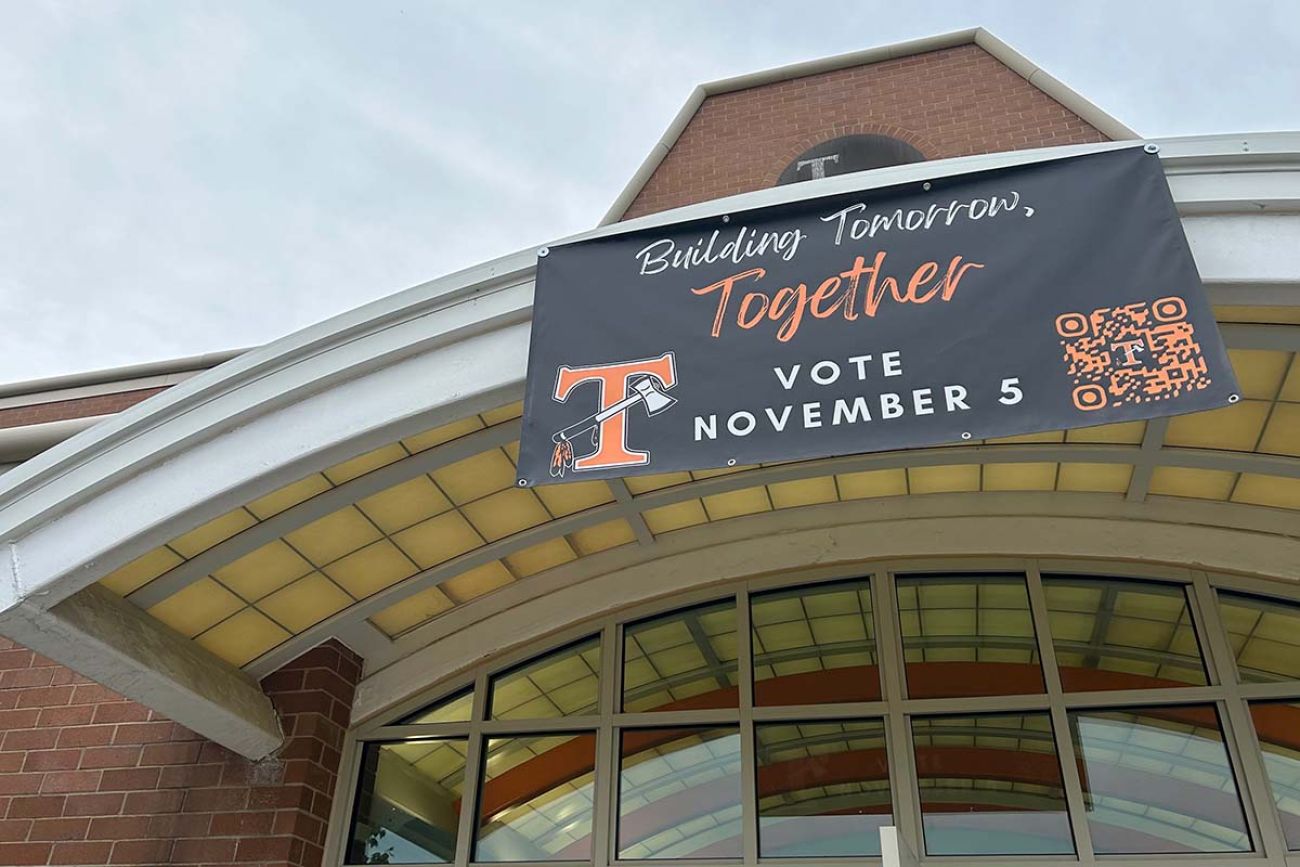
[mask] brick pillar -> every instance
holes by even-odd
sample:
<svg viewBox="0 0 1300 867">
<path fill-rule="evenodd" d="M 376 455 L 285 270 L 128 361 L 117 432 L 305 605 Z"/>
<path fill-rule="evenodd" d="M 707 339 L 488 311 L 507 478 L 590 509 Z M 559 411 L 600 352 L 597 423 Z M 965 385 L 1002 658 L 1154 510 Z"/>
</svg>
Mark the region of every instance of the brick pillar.
<svg viewBox="0 0 1300 867">
<path fill-rule="evenodd" d="M 362 659 L 334 639 L 307 652 L 262 681 L 262 686 L 278 711 L 287 741 L 276 758 L 282 770 L 278 791 L 274 826 L 267 845 L 282 847 L 288 843 L 289 850 L 276 849 L 283 861 L 296 867 L 319 867 L 323 860 L 323 846 L 356 685 L 362 673 Z M 236 857 L 246 854 L 250 840 L 243 840 Z"/>
<path fill-rule="evenodd" d="M 0 640 L 0 865 L 198 864 L 279 867 L 319 867 L 341 749 L 362 660 L 334 640 L 309 651 L 262 681 L 279 714 L 288 740 L 276 756 L 254 764 L 139 705 L 12 642 Z"/>
</svg>

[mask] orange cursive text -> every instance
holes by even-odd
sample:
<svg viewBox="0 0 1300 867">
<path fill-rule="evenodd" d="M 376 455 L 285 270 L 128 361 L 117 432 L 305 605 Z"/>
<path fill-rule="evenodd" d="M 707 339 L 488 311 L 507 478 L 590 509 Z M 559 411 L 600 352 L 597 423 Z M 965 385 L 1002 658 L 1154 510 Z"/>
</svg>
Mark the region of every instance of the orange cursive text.
<svg viewBox="0 0 1300 867">
<path fill-rule="evenodd" d="M 860 316 L 875 317 L 884 300 L 921 305 L 937 299 L 946 303 L 953 298 L 963 277 L 968 271 L 986 267 L 981 263 L 964 261 L 961 255 L 953 256 L 944 271 L 935 261 L 922 262 L 905 278 L 887 275 L 884 271 L 886 253 L 882 251 L 869 263 L 861 256 L 855 258 L 853 266 L 840 274 L 827 277 L 810 293 L 807 283 L 779 288 L 772 295 L 754 288 L 741 295 L 734 314 L 736 325 L 745 330 L 753 329 L 765 321 L 778 322 L 776 338 L 785 343 L 794 337 L 807 316 L 822 320 L 838 314 L 851 322 Z M 764 268 L 753 268 L 732 275 L 709 285 L 692 289 L 693 294 L 702 296 L 717 293 L 717 304 L 711 331 L 713 337 L 718 338 L 730 316 L 732 292 L 740 283 L 761 281 L 767 274 Z"/>
</svg>

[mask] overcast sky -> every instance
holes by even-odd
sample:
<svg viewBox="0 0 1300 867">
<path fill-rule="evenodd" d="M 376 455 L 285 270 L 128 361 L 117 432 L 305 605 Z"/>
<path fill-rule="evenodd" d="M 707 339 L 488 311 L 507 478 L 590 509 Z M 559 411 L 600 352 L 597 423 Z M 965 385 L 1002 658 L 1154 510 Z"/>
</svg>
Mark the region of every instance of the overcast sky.
<svg viewBox="0 0 1300 867">
<path fill-rule="evenodd" d="M 595 225 L 697 82 L 981 24 L 1135 130 L 1153 136 L 1300 128 L 1300 1 L 1174 2 L 828 2 L 453 2 L 165 0 L 143 2 L 0 0 L 0 382 L 32 378 L 256 345 L 386 294 L 484 260 Z"/>
</svg>

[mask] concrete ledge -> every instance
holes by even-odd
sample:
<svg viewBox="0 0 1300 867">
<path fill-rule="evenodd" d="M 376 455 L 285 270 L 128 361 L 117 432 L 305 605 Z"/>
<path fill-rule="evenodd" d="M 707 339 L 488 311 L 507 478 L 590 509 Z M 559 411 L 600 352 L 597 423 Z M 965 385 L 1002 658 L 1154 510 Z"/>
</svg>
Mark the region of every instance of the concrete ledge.
<svg viewBox="0 0 1300 867">
<path fill-rule="evenodd" d="M 20 463 L 48 449 L 109 417 L 105 415 L 98 415 L 60 420 L 11 428 L 0 429 L 0 461 L 7 462 Z"/>
<path fill-rule="evenodd" d="M 68 598 L 46 611 L 23 604 L 0 617 L 0 632 L 32 650 L 77 671 L 124 696 L 152 708 L 168 718 L 254 761 L 272 754 L 285 741 L 270 701 L 253 678 L 165 627 L 144 612 L 96 584 Z"/>
</svg>

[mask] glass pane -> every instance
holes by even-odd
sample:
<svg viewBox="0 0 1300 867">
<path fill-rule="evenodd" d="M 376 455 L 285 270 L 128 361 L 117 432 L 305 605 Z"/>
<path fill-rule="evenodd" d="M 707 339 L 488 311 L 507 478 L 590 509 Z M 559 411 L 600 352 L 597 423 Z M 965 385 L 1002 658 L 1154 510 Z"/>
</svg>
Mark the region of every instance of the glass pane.
<svg viewBox="0 0 1300 867">
<path fill-rule="evenodd" d="M 782 723 L 756 725 L 757 772 L 760 856 L 771 857 L 879 856 L 880 852 L 879 828 L 892 824 L 891 799 L 883 722 L 877 721 L 850 722 Z"/>
<path fill-rule="evenodd" d="M 1300 850 L 1300 703 L 1264 703 L 1251 705 L 1251 713 L 1262 750 L 1264 763 L 1289 849 Z"/>
<path fill-rule="evenodd" d="M 626 859 L 737 858 L 742 855 L 741 810 L 740 739 L 736 727 L 715 728 L 684 728 L 623 731 L 621 739 L 617 844 L 618 857 Z"/>
<path fill-rule="evenodd" d="M 1284 680 L 1300 680 L 1300 605 L 1259 597 L 1219 591 L 1220 611 L 1236 660 L 1239 679 L 1243 682 L 1272 682 Z"/>
<path fill-rule="evenodd" d="M 751 617 L 754 654 L 755 705 L 763 706 L 880 700 L 881 694 L 869 581 L 857 580 L 765 593 L 751 597 Z"/>
<path fill-rule="evenodd" d="M 473 695 L 473 688 L 469 687 L 448 697 L 443 698 L 400 720 L 397 724 L 468 722 L 471 718 Z"/>
<path fill-rule="evenodd" d="M 351 832 L 347 861 L 351 864 L 400 864 L 449 863 L 454 860 L 461 799 L 463 792 L 466 741 L 462 738 L 381 744 L 373 743 L 365 745 L 361 764 L 358 795 Z"/>
<path fill-rule="evenodd" d="M 1142 854 L 1247 852 L 1252 848 L 1216 711 L 1210 704 L 1131 709 L 1120 711 L 1078 711 L 1070 713 L 1071 732 L 1079 759 L 1089 827 L 1097 854 Z"/>
<path fill-rule="evenodd" d="M 593 637 L 574 645 L 564 648 L 494 677 L 491 684 L 490 699 L 490 719 L 526 719 L 559 717 L 595 713 L 598 697 L 598 679 L 600 668 L 600 646 L 598 637 Z"/>
<path fill-rule="evenodd" d="M 913 718 L 912 728 L 926 852 L 930 855 L 1041 854 L 1070 854 L 1075 852 L 1050 718 L 1046 712 L 1024 714 Z"/>
<path fill-rule="evenodd" d="M 477 843 L 473 857 L 480 862 L 523 861 L 566 861 L 590 860 L 595 746 L 594 734 L 564 734 L 489 739 L 479 800 Z"/>
<path fill-rule="evenodd" d="M 896 582 L 909 697 L 924 698 L 1042 693 L 1044 686 L 1024 576 L 1013 575 L 926 575 L 898 577 Z"/>
<path fill-rule="evenodd" d="M 679 611 L 626 626 L 624 630 L 623 710 L 633 712 L 738 707 L 736 611 L 733 599 L 720 603 Z"/>
<path fill-rule="evenodd" d="M 1200 650 L 1192 627 L 1185 588 L 1180 585 L 1118 579 L 1048 576 L 1043 579 L 1054 647 L 1064 690 L 1079 691 L 1172 687 L 1207 684 Z"/>
</svg>

